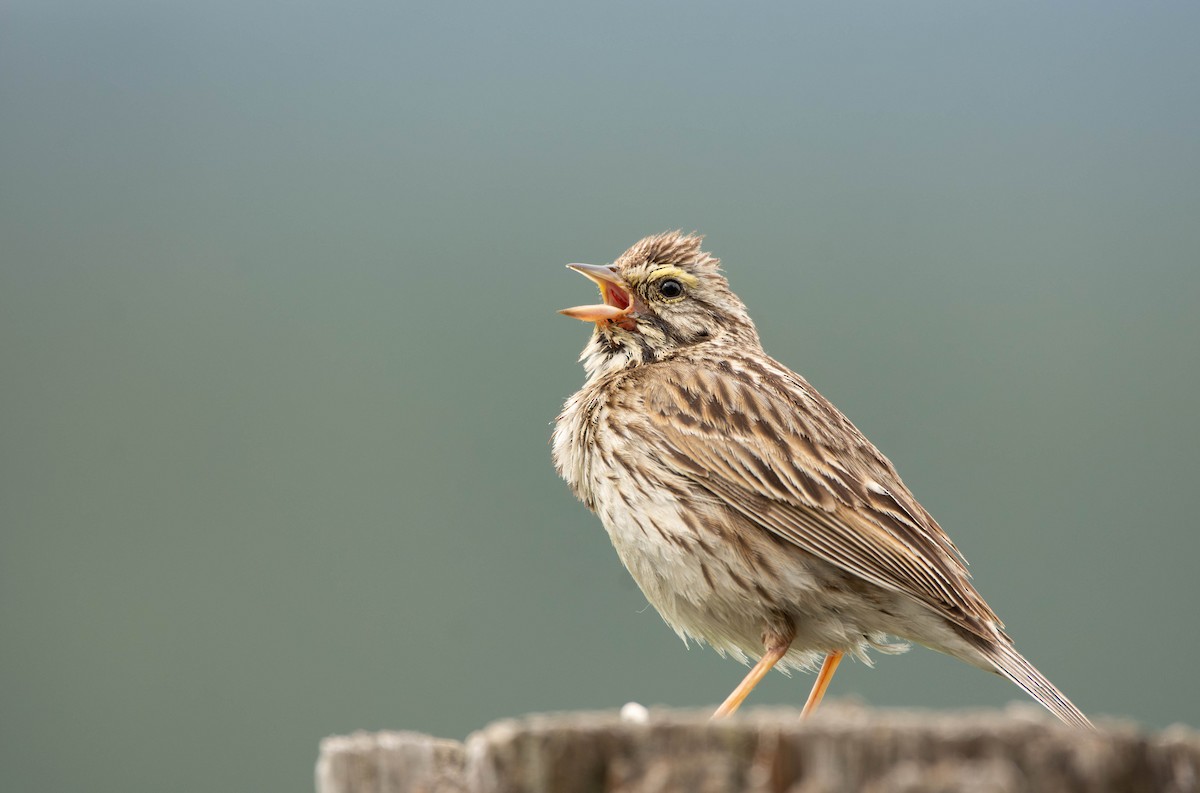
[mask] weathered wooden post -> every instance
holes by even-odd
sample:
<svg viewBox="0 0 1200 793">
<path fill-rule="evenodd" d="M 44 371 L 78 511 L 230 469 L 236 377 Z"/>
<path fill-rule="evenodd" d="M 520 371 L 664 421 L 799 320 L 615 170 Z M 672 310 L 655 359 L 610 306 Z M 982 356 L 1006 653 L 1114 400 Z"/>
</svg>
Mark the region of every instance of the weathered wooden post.
<svg viewBox="0 0 1200 793">
<path fill-rule="evenodd" d="M 1074 730 L 1054 723 L 1034 706 L 1014 706 L 1005 711 L 949 713 L 875 710 L 831 703 L 812 719 L 801 723 L 793 710 L 753 710 L 741 717 L 713 724 L 702 712 L 652 711 L 647 722 L 628 721 L 611 712 L 541 715 L 497 722 L 469 736 L 463 744 L 414 733 L 362 733 L 323 740 L 317 771 L 317 793 L 743 793 L 839 793 L 843 791 L 963 793 L 1183 793 L 1200 790 L 1200 733 L 1182 726 L 1147 734 L 1128 724 L 1101 722 L 1097 733 Z"/>
</svg>

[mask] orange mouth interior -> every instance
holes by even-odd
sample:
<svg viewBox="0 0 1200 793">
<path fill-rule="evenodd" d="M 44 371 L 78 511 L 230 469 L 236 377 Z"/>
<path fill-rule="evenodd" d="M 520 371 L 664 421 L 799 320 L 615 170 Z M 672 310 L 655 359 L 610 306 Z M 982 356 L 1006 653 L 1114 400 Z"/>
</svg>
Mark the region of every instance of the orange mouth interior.
<svg viewBox="0 0 1200 793">
<path fill-rule="evenodd" d="M 602 298 L 606 304 L 622 310 L 629 309 L 631 302 L 631 298 L 628 292 L 615 284 L 607 283 L 603 283 L 601 287 Z"/>
</svg>

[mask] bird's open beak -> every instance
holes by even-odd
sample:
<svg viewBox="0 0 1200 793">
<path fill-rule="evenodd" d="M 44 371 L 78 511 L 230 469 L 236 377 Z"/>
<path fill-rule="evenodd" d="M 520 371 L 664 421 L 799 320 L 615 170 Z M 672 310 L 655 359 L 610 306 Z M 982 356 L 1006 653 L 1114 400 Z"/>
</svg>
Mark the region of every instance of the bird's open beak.
<svg viewBox="0 0 1200 793">
<path fill-rule="evenodd" d="M 584 321 L 596 322 L 620 320 L 628 316 L 632 310 L 633 299 L 623 281 L 610 266 L 573 263 L 566 266 L 585 276 L 598 285 L 604 304 L 578 306 L 561 310 L 558 313 Z"/>
</svg>

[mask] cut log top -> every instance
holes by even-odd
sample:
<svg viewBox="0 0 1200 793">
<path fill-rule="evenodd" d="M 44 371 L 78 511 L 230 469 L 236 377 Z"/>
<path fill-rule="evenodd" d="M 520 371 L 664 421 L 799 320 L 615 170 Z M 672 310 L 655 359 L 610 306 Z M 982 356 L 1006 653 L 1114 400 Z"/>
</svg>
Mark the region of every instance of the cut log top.
<svg viewBox="0 0 1200 793">
<path fill-rule="evenodd" d="M 812 719 L 801 723 L 795 710 L 759 709 L 726 721 L 711 723 L 705 711 L 650 710 L 648 721 L 622 720 L 615 711 L 538 715 L 496 722 L 469 736 L 465 743 L 405 732 L 358 733 L 323 740 L 316 775 L 318 793 L 746 793 L 922 792 L 1045 793 L 1180 793 L 1200 791 L 1200 733 L 1180 725 L 1149 734 L 1128 723 L 1100 720 L 1097 733 L 1075 730 L 1050 721 L 1038 707 L 1021 704 L 1002 711 L 951 713 L 877 710 L 830 702 Z"/>
</svg>

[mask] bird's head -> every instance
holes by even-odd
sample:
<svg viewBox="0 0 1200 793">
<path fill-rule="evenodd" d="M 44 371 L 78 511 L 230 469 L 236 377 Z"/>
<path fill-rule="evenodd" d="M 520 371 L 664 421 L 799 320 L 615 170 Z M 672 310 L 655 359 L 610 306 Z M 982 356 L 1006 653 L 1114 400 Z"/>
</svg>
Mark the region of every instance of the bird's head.
<svg viewBox="0 0 1200 793">
<path fill-rule="evenodd" d="M 563 309 L 560 314 L 595 323 L 595 332 L 581 359 L 590 372 L 659 361 L 683 348 L 702 343 L 722 343 L 736 340 L 758 344 L 758 335 L 743 303 L 730 290 L 726 278 L 719 272 L 719 261 L 701 249 L 702 237 L 674 231 L 643 238 L 610 265 L 571 264 L 567 266 L 598 284 L 603 303 Z"/>
</svg>

